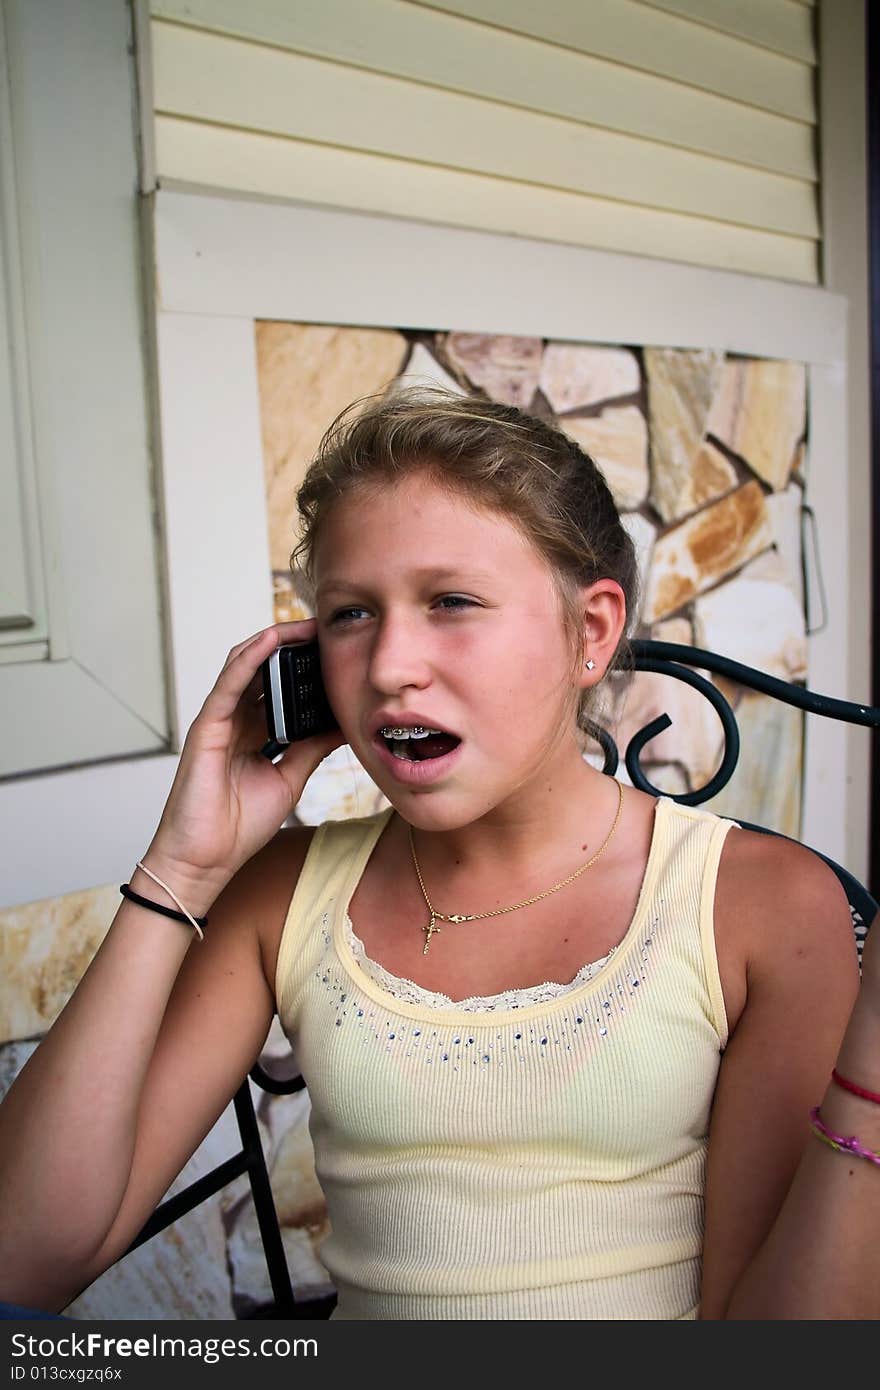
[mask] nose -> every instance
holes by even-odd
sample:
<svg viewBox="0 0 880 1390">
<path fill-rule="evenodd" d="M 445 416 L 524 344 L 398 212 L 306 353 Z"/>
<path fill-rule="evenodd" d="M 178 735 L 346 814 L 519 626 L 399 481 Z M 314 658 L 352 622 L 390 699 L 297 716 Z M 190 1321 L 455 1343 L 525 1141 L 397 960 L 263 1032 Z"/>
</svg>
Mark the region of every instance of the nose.
<svg viewBox="0 0 880 1390">
<path fill-rule="evenodd" d="M 426 636 L 416 619 L 398 612 L 385 614 L 375 627 L 369 662 L 369 679 L 374 689 L 382 694 L 393 695 L 406 688 L 424 689 L 431 682 L 431 671 Z"/>
</svg>

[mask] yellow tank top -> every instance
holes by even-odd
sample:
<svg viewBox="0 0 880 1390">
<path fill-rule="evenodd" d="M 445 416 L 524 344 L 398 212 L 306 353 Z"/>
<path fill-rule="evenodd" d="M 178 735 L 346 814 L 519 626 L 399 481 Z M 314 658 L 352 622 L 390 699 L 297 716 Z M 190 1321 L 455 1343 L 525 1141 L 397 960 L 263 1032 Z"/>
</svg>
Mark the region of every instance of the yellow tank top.
<svg viewBox="0 0 880 1390">
<path fill-rule="evenodd" d="M 710 1109 L 727 1028 L 713 932 L 714 889 L 722 845 L 731 822 L 660 799 L 640 898 L 628 932 L 608 961 L 585 985 L 548 1003 L 477 1014 L 418 1006 L 393 998 L 359 967 L 345 935 L 346 914 L 357 883 L 391 813 L 323 825 L 316 831 L 289 909 L 279 950 L 275 991 L 279 1015 L 309 1089 L 316 1170 L 328 1203 L 331 1231 L 320 1252 L 340 1297 L 335 1317 L 355 1319 L 676 1319 L 696 1316 L 699 1294 L 705 1172 Z"/>
</svg>

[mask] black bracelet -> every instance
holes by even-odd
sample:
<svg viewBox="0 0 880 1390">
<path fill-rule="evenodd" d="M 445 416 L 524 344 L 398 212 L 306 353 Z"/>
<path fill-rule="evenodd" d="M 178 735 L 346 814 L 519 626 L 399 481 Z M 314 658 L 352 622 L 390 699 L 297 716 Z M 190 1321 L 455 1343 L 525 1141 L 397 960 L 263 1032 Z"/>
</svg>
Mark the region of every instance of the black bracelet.
<svg viewBox="0 0 880 1390">
<path fill-rule="evenodd" d="M 173 919 L 191 926 L 190 919 L 181 912 L 157 903 L 140 895 L 127 884 L 122 884 L 119 890 L 125 898 L 145 908 L 152 910 Z M 203 929 L 207 924 L 207 917 L 195 917 L 194 919 Z"/>
</svg>

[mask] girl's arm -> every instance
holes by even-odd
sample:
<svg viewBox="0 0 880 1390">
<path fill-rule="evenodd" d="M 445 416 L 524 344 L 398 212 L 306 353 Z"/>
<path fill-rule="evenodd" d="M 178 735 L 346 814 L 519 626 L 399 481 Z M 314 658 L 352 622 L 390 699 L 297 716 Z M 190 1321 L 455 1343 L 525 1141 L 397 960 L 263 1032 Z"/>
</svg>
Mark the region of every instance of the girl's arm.
<svg viewBox="0 0 880 1390">
<path fill-rule="evenodd" d="M 264 1042 L 273 1011 L 273 992 L 263 967 L 262 939 L 289 900 L 308 841 L 308 832 L 277 832 L 298 799 L 306 777 L 341 739 L 332 734 L 291 747 L 274 767 L 258 753 L 266 737 L 262 709 L 257 703 L 260 666 L 277 641 L 312 637 L 314 624 L 288 624 L 234 649 L 186 739 L 175 781 L 154 840 L 143 859 L 195 916 L 209 915 L 204 942 L 195 941 L 192 928 L 124 900 L 95 959 L 63 1012 L 0 1105 L 0 1298 L 25 1305 L 60 1308 L 123 1252 L 234 1093 Z M 172 907 L 174 903 L 152 879 L 137 870 L 131 884 L 143 896 Z"/>
<path fill-rule="evenodd" d="M 809 1134 L 809 1110 L 821 1101 L 823 1121 L 837 1133 L 856 1134 L 868 1147 L 880 1148 L 880 1123 L 872 1105 L 828 1084 L 832 1065 L 867 1088 L 880 1089 L 880 989 L 877 938 L 866 947 L 864 983 L 860 991 L 849 909 L 836 878 L 817 856 L 791 843 L 734 831 L 722 857 L 715 907 L 718 942 L 733 941 L 746 962 L 746 1000 L 722 1062 L 710 1133 L 701 1317 L 766 1319 L 875 1318 L 880 1314 L 880 1171 L 873 1164 L 836 1153 Z"/>
</svg>

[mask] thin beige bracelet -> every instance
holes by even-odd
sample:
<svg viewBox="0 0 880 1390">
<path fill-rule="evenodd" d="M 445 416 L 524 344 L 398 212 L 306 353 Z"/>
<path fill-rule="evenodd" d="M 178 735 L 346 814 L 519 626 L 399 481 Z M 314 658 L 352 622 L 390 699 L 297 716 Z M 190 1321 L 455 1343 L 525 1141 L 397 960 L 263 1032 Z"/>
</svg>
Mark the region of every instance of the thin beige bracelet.
<svg viewBox="0 0 880 1390">
<path fill-rule="evenodd" d="M 199 924 L 195 918 L 181 902 L 174 892 L 167 884 L 140 861 L 137 861 L 136 867 L 140 869 L 167 892 L 193 927 L 200 940 L 204 940 L 204 934 Z"/>
</svg>

